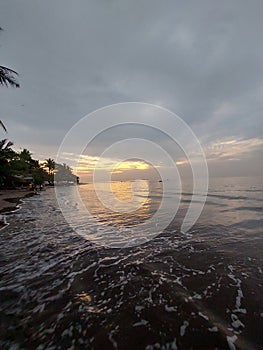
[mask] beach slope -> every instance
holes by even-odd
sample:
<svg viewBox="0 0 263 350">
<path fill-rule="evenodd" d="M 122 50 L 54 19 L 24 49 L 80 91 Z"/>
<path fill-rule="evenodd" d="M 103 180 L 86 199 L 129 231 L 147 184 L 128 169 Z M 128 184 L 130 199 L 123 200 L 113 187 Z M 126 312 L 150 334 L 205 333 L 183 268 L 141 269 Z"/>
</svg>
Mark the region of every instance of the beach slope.
<svg viewBox="0 0 263 350">
<path fill-rule="evenodd" d="M 0 190 L 0 213 L 11 210 L 14 210 L 18 204 L 20 199 L 30 196 L 34 193 L 33 192 L 26 189 L 16 189 L 14 190 Z"/>
</svg>

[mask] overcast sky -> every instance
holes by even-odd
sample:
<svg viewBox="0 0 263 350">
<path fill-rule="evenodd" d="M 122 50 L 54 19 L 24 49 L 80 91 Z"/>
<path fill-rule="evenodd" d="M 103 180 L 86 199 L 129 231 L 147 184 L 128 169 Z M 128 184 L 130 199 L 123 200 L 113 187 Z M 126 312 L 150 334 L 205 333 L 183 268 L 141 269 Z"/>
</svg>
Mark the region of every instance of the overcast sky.
<svg viewBox="0 0 263 350">
<path fill-rule="evenodd" d="M 4 29 L 0 37 L 0 64 L 16 70 L 19 74 L 20 89 L 0 87 L 1 118 L 8 130 L 8 136 L 18 148 L 28 147 L 36 158 L 55 157 L 58 148 L 66 132 L 83 116 L 106 105 L 122 102 L 137 101 L 152 103 L 168 108 L 186 121 L 196 134 L 205 150 L 211 175 L 259 175 L 263 173 L 262 151 L 263 145 L 263 4 L 262 0 L 252 1 L 154 1 L 97 0 L 92 1 L 64 0 L 43 1 L 39 0 L 0 0 L 0 26 Z"/>
</svg>

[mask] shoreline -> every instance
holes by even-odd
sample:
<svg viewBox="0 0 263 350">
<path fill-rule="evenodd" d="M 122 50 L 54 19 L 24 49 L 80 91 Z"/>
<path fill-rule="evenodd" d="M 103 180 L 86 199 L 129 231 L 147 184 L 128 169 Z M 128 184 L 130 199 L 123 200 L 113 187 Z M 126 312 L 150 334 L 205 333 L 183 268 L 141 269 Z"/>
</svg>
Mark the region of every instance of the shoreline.
<svg viewBox="0 0 263 350">
<path fill-rule="evenodd" d="M 2 189 L 4 190 L 0 190 L 0 229 L 5 226 L 6 226 L 4 215 L 1 215 L 8 212 L 16 210 L 21 202 L 21 199 L 32 196 L 34 193 L 31 191 L 27 189 L 22 189 L 8 190 Z"/>
</svg>

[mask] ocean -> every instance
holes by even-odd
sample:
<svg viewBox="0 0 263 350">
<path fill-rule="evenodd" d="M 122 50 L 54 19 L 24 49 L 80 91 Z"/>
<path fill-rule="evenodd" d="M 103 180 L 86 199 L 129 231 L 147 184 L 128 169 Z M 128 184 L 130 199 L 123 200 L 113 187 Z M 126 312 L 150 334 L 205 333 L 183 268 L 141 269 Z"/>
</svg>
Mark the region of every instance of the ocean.
<svg viewBox="0 0 263 350">
<path fill-rule="evenodd" d="M 114 237 L 127 238 L 137 225 L 144 223 L 159 209 L 162 196 L 162 183 L 154 181 L 137 185 L 134 197 L 139 206 L 137 210 L 124 213 L 116 213 L 102 206 L 98 200 L 91 184 L 80 185 L 78 189 L 83 202 L 95 220 L 89 218 L 82 212 L 76 212 L 72 201 L 68 202 L 69 216 L 72 212 L 73 227 L 69 225 L 61 213 L 57 203 L 54 189 L 50 188 L 39 195 L 25 199 L 19 210 L 5 215 L 9 225 L 0 230 L 0 349 L 49 349 L 143 349 L 147 350 L 192 349 L 263 349 L 263 253 L 263 177 L 240 178 L 210 178 L 209 190 L 204 210 L 192 228 L 183 234 L 180 230 L 181 224 L 192 198 L 191 185 L 184 185 L 179 208 L 176 215 L 160 234 L 152 236 L 150 232 L 139 231 L 143 241 L 133 240 L 131 245 L 115 248 L 104 243 L 114 242 Z M 123 201 L 130 201 L 133 183 L 126 181 L 111 184 L 117 198 Z M 58 189 L 67 201 L 74 188 L 65 186 Z M 176 207 L 171 191 L 170 206 Z M 167 219 L 163 211 L 160 218 Z"/>
</svg>

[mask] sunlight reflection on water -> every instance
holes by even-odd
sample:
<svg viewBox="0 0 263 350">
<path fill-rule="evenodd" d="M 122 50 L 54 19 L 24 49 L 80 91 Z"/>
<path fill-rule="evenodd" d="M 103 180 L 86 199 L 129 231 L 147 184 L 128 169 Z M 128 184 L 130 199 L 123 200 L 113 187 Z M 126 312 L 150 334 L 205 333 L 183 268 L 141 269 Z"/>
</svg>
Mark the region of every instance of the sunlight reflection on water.
<svg viewBox="0 0 263 350">
<path fill-rule="evenodd" d="M 180 220 L 191 199 L 191 191 L 185 186 L 177 218 L 170 227 L 157 237 L 143 245 L 125 249 L 107 249 L 82 238 L 71 230 L 58 208 L 53 189 L 49 189 L 38 196 L 26 199 L 20 210 L 6 216 L 10 224 L 0 232 L 0 309 L 5 324 L 0 329 L 0 347 L 4 349 L 19 348 L 38 349 L 68 349 L 74 344 L 79 348 L 95 349 L 110 348 L 109 340 L 112 336 L 120 349 L 136 349 L 138 340 L 146 349 L 149 344 L 159 344 L 164 348 L 171 348 L 170 344 L 176 339 L 181 348 L 203 348 L 204 340 L 208 348 L 228 349 L 227 337 L 238 337 L 234 345 L 245 344 L 246 348 L 257 349 L 262 343 L 263 304 L 261 295 L 263 270 L 262 251 L 263 247 L 262 224 L 263 181 L 253 179 L 220 179 L 211 184 L 205 210 L 195 227 L 186 235 L 182 235 L 178 230 Z M 112 232 L 126 223 L 120 216 L 112 217 L 107 208 L 99 206 L 92 192 L 91 185 L 78 186 L 84 202 L 92 207 L 94 214 L 101 218 L 95 226 L 89 226 L 90 232 L 100 230 L 103 234 L 107 233 L 103 220 L 112 222 Z M 141 212 L 142 219 L 157 207 L 162 193 L 162 183 L 149 183 L 150 195 Z M 128 198 L 131 187 L 129 183 L 118 183 L 115 190 L 121 189 L 120 198 Z M 139 218 L 138 211 L 129 217 L 131 224 Z M 61 188 L 67 201 L 71 187 Z M 146 197 L 143 187 L 136 195 Z M 77 217 L 76 221 L 81 225 L 82 219 Z M 68 202 L 69 209 L 76 204 Z"/>
</svg>

